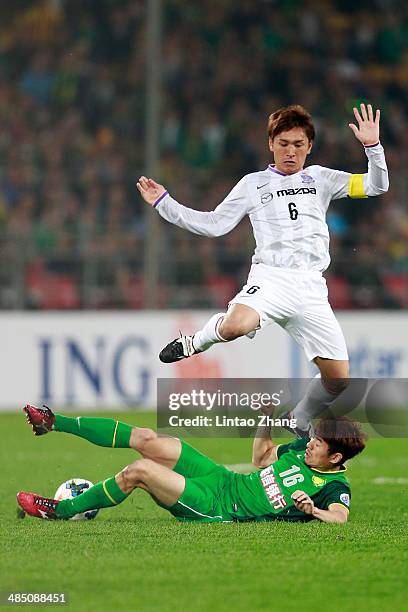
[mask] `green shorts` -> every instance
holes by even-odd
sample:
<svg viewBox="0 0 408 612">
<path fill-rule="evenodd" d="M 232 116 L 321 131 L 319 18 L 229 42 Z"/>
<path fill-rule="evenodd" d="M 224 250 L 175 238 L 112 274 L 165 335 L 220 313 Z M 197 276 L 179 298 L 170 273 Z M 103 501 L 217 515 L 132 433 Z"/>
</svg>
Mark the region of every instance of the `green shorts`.
<svg viewBox="0 0 408 612">
<path fill-rule="evenodd" d="M 228 493 L 230 481 L 234 474 L 224 466 L 213 461 L 182 440 L 182 449 L 180 457 L 173 470 L 186 478 L 186 485 L 183 493 L 177 502 L 172 506 L 167 508 L 178 520 L 185 521 L 214 522 L 231 522 L 233 517 L 229 510 L 229 504 L 232 512 L 234 504 L 230 502 Z"/>
</svg>

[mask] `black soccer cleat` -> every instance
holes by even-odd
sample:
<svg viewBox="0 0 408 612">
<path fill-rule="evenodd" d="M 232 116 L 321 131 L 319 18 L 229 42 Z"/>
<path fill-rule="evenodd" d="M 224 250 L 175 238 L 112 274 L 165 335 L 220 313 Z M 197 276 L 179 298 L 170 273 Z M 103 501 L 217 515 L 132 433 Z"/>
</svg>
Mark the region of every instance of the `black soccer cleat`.
<svg viewBox="0 0 408 612">
<path fill-rule="evenodd" d="M 167 363 L 172 363 L 189 357 L 200 352 L 195 350 L 193 343 L 193 336 L 187 336 L 180 334 L 180 337 L 174 340 L 164 347 L 160 353 L 159 358 L 162 362 Z"/>
</svg>

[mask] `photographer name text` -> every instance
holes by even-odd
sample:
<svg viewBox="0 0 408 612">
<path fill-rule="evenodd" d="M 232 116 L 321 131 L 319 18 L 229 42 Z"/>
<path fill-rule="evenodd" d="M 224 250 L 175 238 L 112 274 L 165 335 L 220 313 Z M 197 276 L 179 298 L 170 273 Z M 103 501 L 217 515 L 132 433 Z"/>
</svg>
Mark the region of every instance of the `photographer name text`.
<svg viewBox="0 0 408 612">
<path fill-rule="evenodd" d="M 259 414 L 255 417 L 228 417 L 224 415 L 217 415 L 213 417 L 206 415 L 199 415 L 192 417 L 184 417 L 177 415 L 171 415 L 168 420 L 169 427 L 192 427 L 203 428 L 216 427 L 220 428 L 241 427 L 284 427 L 292 429 L 296 428 L 296 418 L 272 418 L 271 416 L 263 414 Z"/>
</svg>

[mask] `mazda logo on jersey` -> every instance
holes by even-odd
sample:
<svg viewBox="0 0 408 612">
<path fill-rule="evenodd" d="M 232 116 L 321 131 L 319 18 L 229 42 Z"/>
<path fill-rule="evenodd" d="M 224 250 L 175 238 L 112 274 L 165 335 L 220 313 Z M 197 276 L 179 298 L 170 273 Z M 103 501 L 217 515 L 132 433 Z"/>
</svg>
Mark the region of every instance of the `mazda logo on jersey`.
<svg viewBox="0 0 408 612">
<path fill-rule="evenodd" d="M 286 196 L 302 195 L 309 194 L 316 194 L 317 192 L 315 187 L 299 187 L 297 188 L 283 189 L 277 191 L 277 197 Z"/>
<path fill-rule="evenodd" d="M 273 194 L 271 193 L 263 193 L 260 199 L 263 204 L 270 202 L 273 198 Z"/>
</svg>

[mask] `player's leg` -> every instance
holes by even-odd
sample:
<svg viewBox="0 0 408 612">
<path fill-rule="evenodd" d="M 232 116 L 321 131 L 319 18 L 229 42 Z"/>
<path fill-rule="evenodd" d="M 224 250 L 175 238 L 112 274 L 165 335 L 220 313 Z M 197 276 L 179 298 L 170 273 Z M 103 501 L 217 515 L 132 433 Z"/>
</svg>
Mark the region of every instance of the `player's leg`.
<svg viewBox="0 0 408 612">
<path fill-rule="evenodd" d="M 322 382 L 329 392 L 330 391 L 337 395 L 344 390 L 347 386 L 349 378 L 349 360 L 337 360 L 318 356 L 314 360 L 320 371 Z"/>
<path fill-rule="evenodd" d="M 140 459 L 127 466 L 115 476 L 100 482 L 76 497 L 71 499 L 63 500 L 59 502 L 30 493 L 20 492 L 17 497 L 18 503 L 29 514 L 40 518 L 61 519 L 68 519 L 79 513 L 85 512 L 89 510 L 116 506 L 121 503 L 137 488 L 142 488 L 151 494 L 159 503 L 169 507 L 175 504 L 182 494 L 185 487 L 185 480 L 183 476 L 172 471 L 167 467 L 159 465 L 148 459 Z"/>
<path fill-rule="evenodd" d="M 186 443 L 174 437 L 158 435 L 153 429 L 133 426 L 116 420 L 100 417 L 69 417 L 59 414 L 54 414 L 49 408 L 41 409 L 28 405 L 24 409 L 28 420 L 36 435 L 42 435 L 51 431 L 65 432 L 80 437 L 100 446 L 115 448 L 130 448 L 140 453 L 143 457 L 165 466 L 187 476 L 199 476 L 207 474 L 212 471 L 217 464 L 207 457 Z"/>
<path fill-rule="evenodd" d="M 130 447 L 140 453 L 144 458 L 149 459 L 174 471 L 186 477 L 193 478 L 207 475 L 220 468 L 220 465 L 184 441 L 174 437 L 161 436 L 151 429 L 134 427 L 131 434 L 130 441 Z"/>
<path fill-rule="evenodd" d="M 173 468 L 179 460 L 182 446 L 179 439 L 172 437 L 160 436 L 154 431 L 148 428 L 141 428 L 112 419 L 100 417 L 70 417 L 53 412 L 48 408 L 41 409 L 31 405 L 26 405 L 24 409 L 28 421 L 32 427 L 35 435 L 42 435 L 52 431 L 70 433 L 100 446 L 115 448 L 131 448 L 139 452 L 144 456 L 168 467 Z"/>
<path fill-rule="evenodd" d="M 222 467 L 217 463 L 199 451 L 183 440 L 174 437 L 166 436 L 161 436 L 151 429 L 134 427 L 131 434 L 130 441 L 130 447 L 138 452 L 145 458 L 165 466 L 182 475 L 189 478 L 201 477 L 211 473 Z"/>
<path fill-rule="evenodd" d="M 206 350 L 216 343 L 223 342 L 228 342 L 245 335 L 253 339 L 257 329 L 262 328 L 273 321 L 281 324 L 289 318 L 294 310 L 293 289 L 292 277 L 285 272 L 275 268 L 275 270 L 258 270 L 257 274 L 252 274 L 243 288 L 230 302 L 227 313 L 219 313 L 212 316 L 202 329 L 192 336 L 182 336 L 169 344 L 161 351 L 159 358 L 164 362 L 169 363 L 180 360 Z"/>
<path fill-rule="evenodd" d="M 225 478 L 224 474 L 226 470 L 221 465 L 215 474 L 201 479 L 188 479 L 164 466 L 144 458 L 135 461 L 126 467 L 113 478 L 103 482 L 88 490 L 72 500 L 65 500 L 57 505 L 55 512 L 57 518 L 69 518 L 75 514 L 95 508 L 99 508 L 117 505 L 125 499 L 137 488 L 143 489 L 151 495 L 154 501 L 179 518 L 195 520 L 223 520 L 223 516 L 214 511 L 217 506 L 217 496 L 214 491 L 218 491 Z M 92 495 L 92 491 L 97 486 L 99 490 L 97 495 Z"/>
<path fill-rule="evenodd" d="M 23 409 L 26 414 L 27 420 L 31 426 L 35 435 L 43 435 L 52 431 L 69 433 L 85 439 L 97 445 L 106 447 L 117 448 L 129 448 L 130 437 L 133 426 L 127 424 L 113 419 L 97 417 L 70 417 L 60 414 L 54 413 L 47 407 L 40 409 L 35 406 L 27 404 Z"/>
<path fill-rule="evenodd" d="M 326 375 L 330 375 L 326 378 L 320 373 L 315 376 L 309 383 L 304 396 L 298 403 L 294 409 L 290 414 L 291 417 L 296 419 L 297 425 L 298 435 L 305 435 L 309 434 L 311 420 L 316 417 L 333 403 L 337 398 L 347 387 L 348 375 L 348 362 L 318 358 L 314 360 L 317 365 L 323 362 L 334 362 L 331 364 L 325 363 L 324 371 Z"/>
<path fill-rule="evenodd" d="M 259 327 L 260 319 L 258 312 L 253 307 L 238 303 L 233 303 L 226 313 L 217 313 L 210 318 L 201 330 L 197 331 L 193 336 L 181 336 L 170 343 L 160 352 L 159 356 L 160 360 L 166 363 L 171 363 L 207 350 L 216 343 L 228 342 L 245 335 L 251 334 Z"/>
<path fill-rule="evenodd" d="M 315 362 L 320 371 L 318 375 L 310 381 L 304 396 L 291 413 L 291 417 L 297 420 L 297 433 L 307 435 L 310 428 L 311 420 L 331 405 L 347 386 L 349 377 L 349 366 L 347 350 L 344 337 L 340 326 L 328 302 L 325 301 L 307 309 L 299 315 L 291 319 L 285 328 L 289 333 L 304 349 L 308 359 Z"/>
<path fill-rule="evenodd" d="M 168 510 L 178 519 L 211 522 L 216 521 L 231 520 L 230 516 L 223 511 L 220 501 L 221 495 L 228 477 L 228 472 L 225 467 L 216 465 L 216 469 L 212 473 L 196 478 L 186 478 L 182 475 L 170 470 L 147 459 L 143 459 L 133 463 L 116 476 L 117 484 L 126 495 L 136 488 L 141 488 L 147 491 L 158 505 Z"/>
<path fill-rule="evenodd" d="M 144 489 L 162 504 L 168 506 L 173 506 L 183 493 L 185 486 L 185 478 L 166 467 L 147 459 L 142 458 L 133 462 L 122 470 L 114 477 L 98 484 L 71 500 L 64 500 L 57 505 L 56 512 L 57 516 L 64 518 L 69 518 L 77 513 L 84 512 L 89 509 L 115 506 L 122 502 L 137 488 Z"/>
</svg>

